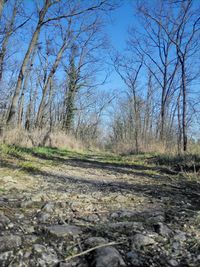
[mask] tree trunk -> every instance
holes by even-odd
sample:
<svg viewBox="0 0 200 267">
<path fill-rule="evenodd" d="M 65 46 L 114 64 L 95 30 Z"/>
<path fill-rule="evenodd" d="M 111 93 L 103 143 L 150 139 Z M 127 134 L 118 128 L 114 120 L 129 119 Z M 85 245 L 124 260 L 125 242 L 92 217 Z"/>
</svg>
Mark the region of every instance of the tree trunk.
<svg viewBox="0 0 200 267">
<path fill-rule="evenodd" d="M 49 74 L 43 89 L 42 95 L 42 99 L 41 99 L 37 115 L 36 122 L 36 127 L 39 127 L 39 129 L 42 125 L 42 119 L 43 113 L 45 106 L 45 102 L 47 94 L 52 78 L 55 73 L 60 62 L 62 58 L 62 56 L 67 46 L 66 39 L 65 39 L 62 46 L 59 51 L 56 58 L 52 68 Z"/>
<path fill-rule="evenodd" d="M 181 154 L 182 136 L 181 121 L 181 114 L 180 103 L 181 91 L 180 94 L 179 94 L 177 102 L 178 102 L 177 104 L 179 105 L 177 106 L 178 112 L 178 136 L 177 140 L 178 144 L 178 154 Z"/>
<path fill-rule="evenodd" d="M 68 133 L 71 129 L 72 124 L 74 115 L 74 104 L 75 92 L 75 88 L 71 87 L 73 88 L 70 88 L 68 94 L 66 104 L 66 110 L 65 114 L 66 113 L 63 125 L 63 129 Z"/>
<path fill-rule="evenodd" d="M 23 116 L 24 104 L 24 96 L 27 88 L 28 82 L 30 76 L 32 63 L 33 63 L 36 53 L 36 47 L 34 51 L 33 50 L 32 56 L 29 62 L 29 69 L 28 67 L 26 73 L 23 86 L 21 94 L 19 99 L 18 106 L 18 125 L 21 129 L 22 125 Z M 31 97 L 30 98 L 31 100 Z M 30 104 L 31 106 L 31 103 Z"/>
<path fill-rule="evenodd" d="M 0 54 L 0 82 L 1 82 L 3 74 L 4 66 L 4 61 L 6 53 L 8 43 L 10 35 L 12 34 L 14 22 L 15 20 L 17 10 L 16 5 L 13 10 L 12 17 L 10 22 L 6 30 L 5 36 L 3 40 Z"/>
<path fill-rule="evenodd" d="M 167 58 L 166 56 L 165 61 L 163 77 L 163 85 L 162 90 L 161 107 L 161 126 L 160 135 L 160 139 L 163 143 L 164 140 L 165 130 L 165 121 L 166 113 L 165 115 L 166 111 L 166 99 L 167 83 Z"/>
<path fill-rule="evenodd" d="M 8 112 L 7 119 L 7 124 L 14 124 L 14 122 L 17 111 L 18 102 L 22 85 L 24 78 L 25 73 L 27 69 L 28 63 L 31 55 L 37 43 L 39 35 L 44 19 L 50 5 L 51 5 L 49 1 L 45 1 L 45 5 L 41 10 L 39 13 L 39 18 L 36 29 L 29 44 L 29 46 L 26 53 L 22 63 L 18 77 L 17 82 L 12 100 L 10 108 Z"/>
<path fill-rule="evenodd" d="M 0 0 L 0 19 L 1 17 L 4 5 L 8 0 Z"/>
<path fill-rule="evenodd" d="M 186 118 L 187 106 L 187 102 L 186 97 L 187 99 L 186 84 L 186 79 L 185 66 L 185 62 L 184 58 L 181 64 L 182 64 L 182 95 L 182 104 L 183 108 L 182 121 L 182 125 L 183 141 L 183 151 L 186 152 L 187 150 L 187 122 Z"/>
</svg>

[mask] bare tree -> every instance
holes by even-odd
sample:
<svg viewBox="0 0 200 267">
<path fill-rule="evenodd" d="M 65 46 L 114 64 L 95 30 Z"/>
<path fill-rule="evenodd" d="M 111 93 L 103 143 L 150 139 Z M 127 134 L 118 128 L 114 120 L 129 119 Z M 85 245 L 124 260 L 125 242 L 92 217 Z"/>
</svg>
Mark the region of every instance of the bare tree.
<svg viewBox="0 0 200 267">
<path fill-rule="evenodd" d="M 134 63 L 132 59 L 127 60 L 126 58 L 121 58 L 118 56 L 116 56 L 113 61 L 114 61 L 114 66 L 116 71 L 120 76 L 128 88 L 129 90 L 130 98 L 133 103 L 133 113 L 135 117 L 134 120 L 135 125 L 134 126 L 134 133 L 135 145 L 136 153 L 140 152 L 139 151 L 139 136 L 141 128 L 140 121 L 140 103 L 138 94 L 137 89 L 137 83 L 139 74 L 141 70 L 143 64 L 143 60 Z"/>
<path fill-rule="evenodd" d="M 0 19 L 2 14 L 3 8 L 5 3 L 9 1 L 7 0 L 0 0 Z"/>
<path fill-rule="evenodd" d="M 102 35 L 103 34 L 99 34 L 101 27 L 101 21 L 97 16 L 91 23 L 80 36 L 72 45 L 71 50 L 69 57 L 69 66 L 65 66 L 66 76 L 67 77 L 66 90 L 64 106 L 64 110 L 63 129 L 68 133 L 71 129 L 71 128 L 76 109 L 75 104 L 76 98 L 80 90 L 86 88 L 95 89 L 96 85 L 95 84 L 95 77 L 99 71 L 98 63 L 100 62 L 99 57 L 95 53 L 99 50 L 99 54 L 104 45 L 104 39 Z"/>
<path fill-rule="evenodd" d="M 105 8 L 108 9 L 112 8 L 112 6 L 108 4 L 108 0 L 96 1 L 91 5 L 85 7 L 77 5 L 76 0 L 72 9 L 64 0 L 45 0 L 41 9 L 38 8 L 38 17 L 37 24 L 31 39 L 29 43 L 28 48 L 23 59 L 21 67 L 19 73 L 17 81 L 9 111 L 7 117 L 7 124 L 14 123 L 14 119 L 15 120 L 20 93 L 24 79 L 25 74 L 31 54 L 33 51 L 38 41 L 39 35 L 43 27 L 49 23 L 64 19 L 70 18 L 76 16 L 80 16 L 88 12 L 93 12 L 99 9 L 101 10 Z M 64 5 L 69 6 L 69 13 L 65 14 L 59 14 L 63 9 L 58 7 L 59 13 L 55 16 L 47 16 L 49 10 L 54 6 L 59 5 Z"/>
<path fill-rule="evenodd" d="M 180 65 L 181 73 L 181 86 L 180 86 L 182 93 L 181 92 L 182 102 L 182 127 L 183 147 L 183 151 L 187 151 L 187 105 L 188 83 L 193 79 L 189 78 L 189 73 L 187 68 L 188 62 L 198 53 L 199 47 L 200 27 L 200 23 L 199 8 L 193 8 L 194 0 L 187 0 L 174 3 L 168 3 L 168 8 L 172 7 L 173 4 L 177 5 L 178 10 L 176 15 L 170 17 L 170 23 L 173 30 L 170 31 L 168 26 L 154 14 L 151 13 L 143 9 L 144 14 L 149 18 L 156 23 L 156 24 L 164 33 L 167 37 L 171 44 L 175 47 L 177 56 L 178 64 Z M 193 78 L 196 76 L 193 73 Z M 179 121 L 180 123 L 180 116 Z"/>
<path fill-rule="evenodd" d="M 145 33 L 139 34 L 133 30 L 130 33 L 130 40 L 129 42 L 130 48 L 134 50 L 136 54 L 138 54 L 144 58 L 144 63 L 149 71 L 153 76 L 161 89 L 160 114 L 160 138 L 163 142 L 166 135 L 166 124 L 167 120 L 166 116 L 169 103 L 169 99 L 172 93 L 173 88 L 174 90 L 173 84 L 178 67 L 179 63 L 175 53 L 172 40 L 175 34 L 175 25 L 171 23 L 171 10 L 166 8 L 166 3 L 163 1 L 158 1 L 157 5 L 152 7 L 148 6 L 149 3 L 143 2 L 138 5 L 138 10 L 142 23 Z M 161 25 L 161 20 L 164 27 L 167 29 L 168 33 L 167 35 L 165 31 Z M 156 21 L 152 18 L 156 16 Z"/>
</svg>

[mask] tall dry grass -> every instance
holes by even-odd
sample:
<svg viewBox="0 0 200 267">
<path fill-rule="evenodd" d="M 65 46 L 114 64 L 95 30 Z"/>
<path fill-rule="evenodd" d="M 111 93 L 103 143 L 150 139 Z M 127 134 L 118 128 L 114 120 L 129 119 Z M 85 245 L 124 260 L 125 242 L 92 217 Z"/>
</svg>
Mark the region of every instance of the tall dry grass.
<svg viewBox="0 0 200 267">
<path fill-rule="evenodd" d="M 144 144 L 141 142 L 139 145 L 139 149 L 138 153 L 157 153 L 162 154 L 167 153 L 169 152 L 174 154 L 176 149 L 174 145 L 170 146 L 168 144 L 168 146 L 156 140 L 151 139 L 148 143 Z M 127 141 L 128 142 L 121 141 L 123 142 L 118 142 L 114 144 L 110 145 L 112 146 L 110 147 L 113 152 L 119 154 L 126 154 L 124 155 L 135 154 L 136 152 L 136 148 L 133 139 L 133 142 Z"/>
<path fill-rule="evenodd" d="M 83 148 L 81 141 L 70 135 L 66 135 L 63 131 L 54 131 L 50 132 L 48 129 L 36 130 L 36 129 L 30 132 L 28 132 L 22 129 L 19 129 L 15 128 L 17 129 L 4 130 L 0 137 L 0 143 L 9 145 L 14 146 L 27 147 L 27 148 L 43 146 L 61 148 L 66 148 L 74 150 L 82 150 Z"/>
</svg>

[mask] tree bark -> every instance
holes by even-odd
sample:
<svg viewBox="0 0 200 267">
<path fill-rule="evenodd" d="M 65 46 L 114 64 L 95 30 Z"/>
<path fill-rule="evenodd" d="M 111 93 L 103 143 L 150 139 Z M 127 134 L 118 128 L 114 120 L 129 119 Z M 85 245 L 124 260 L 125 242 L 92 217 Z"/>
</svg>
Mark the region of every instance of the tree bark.
<svg viewBox="0 0 200 267">
<path fill-rule="evenodd" d="M 4 61 L 6 53 L 8 42 L 13 30 L 13 27 L 16 15 L 17 10 L 16 5 L 13 10 L 12 17 L 10 22 L 6 30 L 5 36 L 3 40 L 1 49 L 0 54 L 0 82 L 1 82 L 3 74 L 4 65 Z M 1 7 L 1 3 L 0 5 Z"/>
<path fill-rule="evenodd" d="M 41 99 L 37 115 L 36 122 L 36 127 L 39 127 L 39 129 L 42 125 L 42 118 L 45 105 L 46 96 L 52 79 L 62 58 L 62 56 L 67 46 L 66 39 L 65 39 L 62 46 L 61 47 L 58 53 L 52 68 L 49 74 L 43 89 L 42 95 L 42 99 Z"/>
<path fill-rule="evenodd" d="M 37 43 L 40 31 L 46 14 L 48 10 L 48 9 L 51 5 L 50 1 L 45 1 L 45 5 L 44 6 L 39 13 L 39 18 L 36 29 L 35 30 L 24 58 L 22 63 L 18 77 L 17 82 L 12 100 L 10 108 L 8 112 L 7 119 L 7 124 L 14 124 L 14 122 L 16 115 L 18 103 L 19 98 L 22 85 L 22 84 L 24 80 L 24 76 L 27 69 L 28 64 L 31 54 L 33 51 Z"/>
<path fill-rule="evenodd" d="M 0 19 L 1 17 L 4 5 L 8 0 L 0 0 Z"/>
<path fill-rule="evenodd" d="M 183 59 L 182 66 L 182 75 L 181 73 L 182 79 L 182 106 L 183 111 L 182 118 L 182 125 L 183 141 L 183 151 L 186 152 L 187 150 L 187 122 L 186 118 L 187 112 L 187 103 L 186 80 L 186 76 L 184 60 Z"/>
</svg>

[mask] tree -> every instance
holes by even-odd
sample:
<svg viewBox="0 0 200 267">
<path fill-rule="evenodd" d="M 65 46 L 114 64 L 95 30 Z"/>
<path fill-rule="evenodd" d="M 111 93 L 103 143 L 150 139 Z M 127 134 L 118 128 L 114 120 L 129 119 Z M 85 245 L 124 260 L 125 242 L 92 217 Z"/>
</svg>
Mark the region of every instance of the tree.
<svg viewBox="0 0 200 267">
<path fill-rule="evenodd" d="M 165 1 L 158 1 L 156 5 L 152 7 L 148 6 L 148 3 L 144 2 L 140 2 L 138 6 L 138 12 L 141 19 L 144 33 L 139 34 L 133 30 L 130 33 L 130 37 L 129 44 L 131 49 L 137 54 L 144 58 L 144 63 L 148 70 L 156 80 L 161 90 L 160 111 L 160 139 L 162 142 L 166 139 L 167 131 L 166 126 L 167 118 L 166 116 L 169 105 L 169 100 L 173 92 L 174 88 L 173 84 L 178 69 L 179 63 L 175 53 L 172 40 L 175 34 L 175 25 L 171 23 L 171 10 L 167 8 Z M 168 33 L 167 35 L 165 31 L 161 25 L 161 21 Z M 156 21 L 152 18 L 156 16 Z"/>
<path fill-rule="evenodd" d="M 116 72 L 118 73 L 128 88 L 129 90 L 128 94 L 130 94 L 130 99 L 133 105 L 133 108 L 132 113 L 134 116 L 134 131 L 135 149 L 137 154 L 139 151 L 139 135 L 141 130 L 140 115 L 140 102 L 137 90 L 137 83 L 139 75 L 140 72 L 143 64 L 143 60 L 142 60 L 138 62 L 136 60 L 134 63 L 133 59 L 121 58 L 118 56 L 116 56 L 113 61 Z"/>
<path fill-rule="evenodd" d="M 72 45 L 70 50 L 69 61 L 68 67 L 64 62 L 67 80 L 66 81 L 66 86 L 64 106 L 64 110 L 63 129 L 67 132 L 71 131 L 74 116 L 76 110 L 75 103 L 79 92 L 85 88 L 91 89 L 91 90 L 96 88 L 95 82 L 95 78 L 100 69 L 98 65 L 100 61 L 99 57 L 101 49 L 103 49 L 104 45 L 104 37 L 101 33 L 102 22 L 97 16 L 91 22 L 79 36 L 76 41 Z M 97 50 L 99 54 L 97 57 Z"/>
<path fill-rule="evenodd" d="M 183 142 L 183 151 L 187 151 L 187 104 L 188 86 L 191 81 L 197 76 L 190 73 L 187 67 L 189 65 L 189 61 L 195 57 L 198 53 L 199 48 L 200 28 L 200 18 L 199 14 L 200 8 L 194 7 L 194 0 L 185 0 L 187 1 L 171 2 L 168 3 L 168 9 L 172 8 L 175 4 L 176 12 L 170 18 L 170 23 L 172 26 L 172 31 L 170 31 L 168 26 L 161 20 L 157 17 L 146 10 L 143 11 L 146 16 L 156 23 L 157 26 L 162 29 L 172 45 L 175 47 L 178 62 L 176 63 L 180 65 L 181 73 L 181 85 L 180 83 L 181 92 L 178 102 L 182 96 L 182 112 L 181 127 Z M 180 111 L 179 113 L 179 125 L 180 123 Z M 181 141 L 179 137 L 179 142 Z M 180 110 L 180 103 L 179 108 Z"/>
<path fill-rule="evenodd" d="M 4 5 L 8 0 L 0 0 L 0 19 L 1 17 Z"/>
<path fill-rule="evenodd" d="M 112 8 L 112 5 L 108 3 L 108 0 L 96 1 L 91 5 L 86 6 L 86 7 L 80 4 L 79 1 L 75 1 L 71 8 L 71 3 L 68 3 L 68 1 L 56 0 L 45 0 L 42 7 L 38 9 L 38 17 L 37 24 L 34 31 L 30 41 L 26 52 L 21 65 L 17 80 L 16 86 L 13 95 L 10 107 L 8 111 L 7 120 L 7 124 L 12 124 L 15 122 L 17 110 L 18 102 L 21 90 L 28 64 L 30 60 L 31 55 L 38 41 L 40 33 L 43 27 L 50 23 L 61 20 L 71 18 L 77 16 L 77 17 L 88 12 L 94 12 L 97 10 L 109 9 Z M 55 17 L 48 16 L 48 11 L 59 4 L 58 13 Z M 70 11 L 66 13 L 59 13 L 63 11 L 62 5 L 66 6 L 65 10 Z M 40 116 L 41 111 L 38 115 Z M 41 110 L 42 106 L 40 109 Z"/>
</svg>

